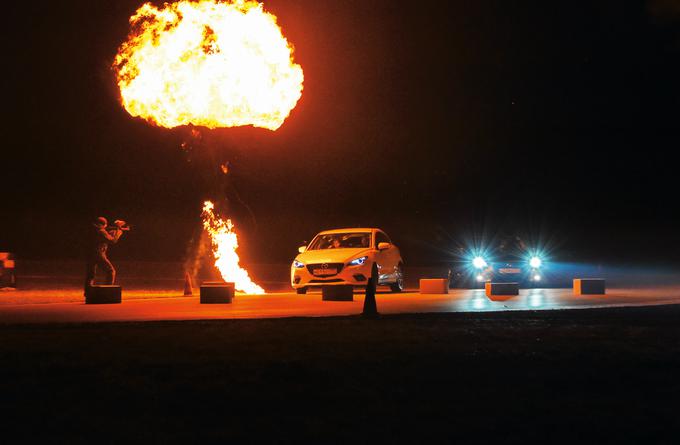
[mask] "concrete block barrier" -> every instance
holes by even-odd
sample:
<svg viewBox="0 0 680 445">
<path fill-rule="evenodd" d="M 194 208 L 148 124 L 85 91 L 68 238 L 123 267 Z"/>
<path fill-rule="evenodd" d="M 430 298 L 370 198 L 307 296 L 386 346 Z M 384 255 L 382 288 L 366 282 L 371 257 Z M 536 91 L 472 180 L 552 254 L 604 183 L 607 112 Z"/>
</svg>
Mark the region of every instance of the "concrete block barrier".
<svg viewBox="0 0 680 445">
<path fill-rule="evenodd" d="M 85 304 L 120 304 L 122 301 L 122 290 L 120 286 L 116 285 L 95 285 L 87 288 L 85 292 Z"/>
<path fill-rule="evenodd" d="M 231 304 L 235 294 L 235 283 L 219 282 L 206 282 L 201 285 L 200 290 L 200 304 Z"/>
<path fill-rule="evenodd" d="M 322 301 L 353 301 L 353 286 L 349 285 L 336 285 L 332 286 L 322 286 Z"/>
<path fill-rule="evenodd" d="M 419 284 L 420 294 L 449 294 L 449 279 L 420 279 Z"/>
<path fill-rule="evenodd" d="M 487 296 L 514 296 L 519 294 L 519 284 L 515 282 L 505 282 L 501 283 L 485 282 L 485 292 Z"/>
<path fill-rule="evenodd" d="M 600 278 L 578 278 L 573 280 L 573 293 L 576 295 L 604 295 L 606 292 L 605 280 Z"/>
</svg>

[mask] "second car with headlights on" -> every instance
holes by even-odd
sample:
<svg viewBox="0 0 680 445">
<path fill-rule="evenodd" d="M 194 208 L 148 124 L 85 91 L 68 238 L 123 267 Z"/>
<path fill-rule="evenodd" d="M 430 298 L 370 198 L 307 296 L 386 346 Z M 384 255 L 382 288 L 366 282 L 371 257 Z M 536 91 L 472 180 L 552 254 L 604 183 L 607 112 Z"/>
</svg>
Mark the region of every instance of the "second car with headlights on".
<svg viewBox="0 0 680 445">
<path fill-rule="evenodd" d="M 318 287 L 336 285 L 369 286 L 369 278 L 374 278 L 373 285 L 388 285 L 394 293 L 403 290 L 403 263 L 399 249 L 391 241 L 385 232 L 376 228 L 348 228 L 323 231 L 316 235 L 309 245 L 299 247 L 299 253 L 291 265 L 291 285 L 300 294 L 304 294 L 311 287 Z"/>
<path fill-rule="evenodd" d="M 495 248 L 471 250 L 465 253 L 462 259 L 463 263 L 452 271 L 451 286 L 460 287 L 483 287 L 485 282 L 516 282 L 529 287 L 545 286 L 545 259 L 538 249 L 529 248 L 519 237 L 506 237 Z"/>
</svg>

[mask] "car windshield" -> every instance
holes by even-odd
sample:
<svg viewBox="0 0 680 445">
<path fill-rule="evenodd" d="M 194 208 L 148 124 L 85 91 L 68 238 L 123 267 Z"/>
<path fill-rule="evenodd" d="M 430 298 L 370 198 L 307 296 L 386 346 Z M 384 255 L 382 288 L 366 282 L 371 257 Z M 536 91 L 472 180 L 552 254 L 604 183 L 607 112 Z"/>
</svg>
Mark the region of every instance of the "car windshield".
<svg viewBox="0 0 680 445">
<path fill-rule="evenodd" d="M 499 257 L 505 259 L 516 258 L 520 258 L 524 257 L 528 249 L 526 245 L 522 239 L 517 236 L 506 236 L 501 238 L 501 239 L 497 246 L 495 254 Z"/>
<path fill-rule="evenodd" d="M 309 246 L 308 250 L 318 250 L 338 248 L 366 248 L 370 247 L 370 240 L 371 234 L 366 232 L 360 232 L 358 233 L 341 233 L 321 234 L 316 237 Z"/>
</svg>

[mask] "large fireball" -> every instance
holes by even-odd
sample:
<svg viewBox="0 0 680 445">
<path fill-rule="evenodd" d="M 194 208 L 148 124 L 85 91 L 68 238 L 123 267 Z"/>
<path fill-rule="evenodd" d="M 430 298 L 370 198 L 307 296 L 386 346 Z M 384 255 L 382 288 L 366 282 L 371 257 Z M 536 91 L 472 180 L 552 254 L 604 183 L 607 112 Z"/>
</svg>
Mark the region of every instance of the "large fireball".
<svg viewBox="0 0 680 445">
<path fill-rule="evenodd" d="M 161 9 L 146 2 L 130 19 L 132 31 L 127 41 L 120 46 L 114 65 L 123 106 L 132 115 L 168 128 L 189 124 L 211 128 L 249 125 L 275 130 L 280 127 L 302 95 L 303 71 L 292 59 L 292 49 L 276 22 L 276 17 L 265 11 L 259 2 L 240 0 L 221 1 L 202 0 L 197 2 L 183 1 L 165 4 Z"/>
</svg>

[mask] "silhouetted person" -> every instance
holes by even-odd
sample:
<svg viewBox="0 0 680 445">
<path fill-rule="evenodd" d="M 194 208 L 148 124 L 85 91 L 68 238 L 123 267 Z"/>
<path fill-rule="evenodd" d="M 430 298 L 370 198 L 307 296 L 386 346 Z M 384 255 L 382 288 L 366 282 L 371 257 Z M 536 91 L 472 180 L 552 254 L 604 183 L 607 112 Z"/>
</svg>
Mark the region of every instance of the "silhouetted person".
<svg viewBox="0 0 680 445">
<path fill-rule="evenodd" d="M 90 235 L 87 257 L 87 264 L 85 284 L 85 289 L 93 285 L 96 273 L 97 267 L 101 267 L 105 273 L 106 277 L 105 284 L 110 285 L 114 284 L 116 272 L 114 267 L 107 257 L 107 252 L 109 244 L 115 244 L 120 238 L 124 230 L 127 230 L 125 222 L 118 220 L 114 222 L 115 226 L 111 228 L 107 227 L 108 221 L 103 217 L 98 217 L 93 225 Z"/>
</svg>

